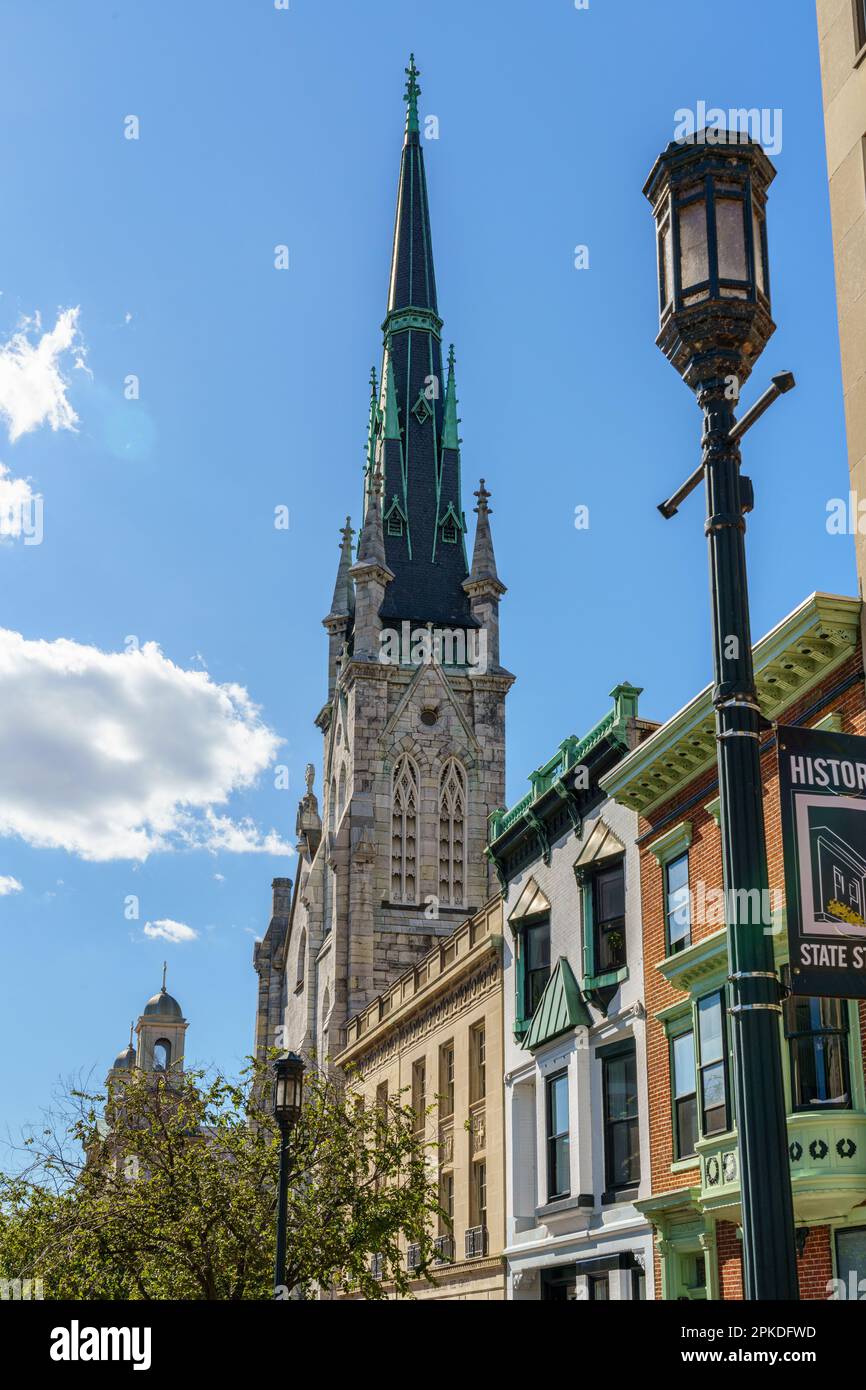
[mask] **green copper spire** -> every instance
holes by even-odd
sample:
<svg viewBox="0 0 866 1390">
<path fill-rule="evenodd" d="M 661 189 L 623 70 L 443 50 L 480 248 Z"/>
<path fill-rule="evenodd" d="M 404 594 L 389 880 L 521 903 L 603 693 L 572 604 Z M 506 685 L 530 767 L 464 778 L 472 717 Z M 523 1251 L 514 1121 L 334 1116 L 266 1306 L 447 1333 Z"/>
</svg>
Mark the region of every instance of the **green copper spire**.
<svg viewBox="0 0 866 1390">
<path fill-rule="evenodd" d="M 457 408 L 454 347 L 452 343 L 449 348 L 448 361 L 448 372 L 444 406 L 444 419 L 443 424 L 442 447 L 459 449 L 458 426 L 459 422 L 456 412 Z"/>
<path fill-rule="evenodd" d="M 409 67 L 405 69 L 407 79 L 405 97 L 407 104 L 406 134 L 407 139 L 412 136 L 418 137 L 419 131 L 418 99 L 421 91 L 417 79 L 420 74 L 415 65 L 414 53 L 410 53 Z"/>
</svg>

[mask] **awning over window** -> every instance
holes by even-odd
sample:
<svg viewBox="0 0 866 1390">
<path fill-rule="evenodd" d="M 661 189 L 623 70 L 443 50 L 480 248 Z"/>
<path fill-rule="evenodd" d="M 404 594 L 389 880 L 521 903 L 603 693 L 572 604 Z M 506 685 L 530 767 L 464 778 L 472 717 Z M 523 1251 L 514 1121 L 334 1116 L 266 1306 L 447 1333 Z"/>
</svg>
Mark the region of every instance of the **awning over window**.
<svg viewBox="0 0 866 1390">
<path fill-rule="evenodd" d="M 560 955 L 535 1011 L 524 1045 L 530 1051 L 578 1026 L 590 1027 L 592 1020 L 572 970 L 566 958 Z"/>
<path fill-rule="evenodd" d="M 550 911 L 550 903 L 533 877 L 529 877 L 514 907 L 508 917 L 509 924 L 514 928 L 518 927 L 523 919 Z"/>
<path fill-rule="evenodd" d="M 595 863 L 625 854 L 625 846 L 602 820 L 598 819 L 573 866 L 575 870 L 588 868 Z"/>
</svg>

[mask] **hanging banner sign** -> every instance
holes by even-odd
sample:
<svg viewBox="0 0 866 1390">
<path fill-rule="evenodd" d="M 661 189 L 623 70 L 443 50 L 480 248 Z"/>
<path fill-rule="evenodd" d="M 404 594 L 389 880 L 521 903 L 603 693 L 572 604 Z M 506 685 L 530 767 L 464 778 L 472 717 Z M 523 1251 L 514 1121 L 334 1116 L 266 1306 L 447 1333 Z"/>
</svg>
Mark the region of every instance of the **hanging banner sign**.
<svg viewBox="0 0 866 1390">
<path fill-rule="evenodd" d="M 798 995 L 866 998 L 866 737 L 780 726 L 778 736 L 781 818 L 792 991 Z"/>
</svg>

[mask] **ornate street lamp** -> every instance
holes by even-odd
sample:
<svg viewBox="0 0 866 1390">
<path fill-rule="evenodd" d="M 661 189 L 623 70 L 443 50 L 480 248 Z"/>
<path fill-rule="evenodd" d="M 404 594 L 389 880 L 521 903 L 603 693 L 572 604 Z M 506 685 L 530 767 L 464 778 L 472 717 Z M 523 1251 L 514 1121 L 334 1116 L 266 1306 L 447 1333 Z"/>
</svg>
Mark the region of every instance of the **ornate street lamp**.
<svg viewBox="0 0 866 1390">
<path fill-rule="evenodd" d="M 656 162 L 644 191 L 652 204 L 657 227 L 660 312 L 660 332 L 656 342 L 693 390 L 710 377 L 735 376 L 742 385 L 776 327 L 770 316 L 770 291 L 766 234 L 766 193 L 776 171 L 760 146 L 733 133 L 710 131 L 683 143 L 673 142 Z"/>
<path fill-rule="evenodd" d="M 290 1165 L 288 1151 L 290 1136 L 301 1112 L 303 1088 L 304 1064 L 301 1058 L 292 1052 L 286 1052 L 276 1059 L 273 1065 L 274 1075 L 272 1102 L 273 1113 L 280 1132 L 280 1159 L 278 1189 L 277 1238 L 274 1285 L 276 1298 L 281 1297 L 285 1281 L 287 1206 L 288 1182 Z"/>
<path fill-rule="evenodd" d="M 783 373 L 738 423 L 733 416 L 740 389 L 775 329 L 771 316 L 765 216 L 767 189 L 776 171 L 759 145 L 737 134 L 710 130 L 669 146 L 656 162 L 643 192 L 651 202 L 657 227 L 660 319 L 657 344 L 695 393 L 704 416 L 701 466 L 659 509 L 669 518 L 702 478 L 706 484 L 714 660 L 714 692 L 724 880 L 728 933 L 735 1092 L 741 1190 L 745 1298 L 798 1299 L 793 1212 L 779 1031 L 780 993 L 769 923 L 748 921 L 754 889 L 762 906 L 769 900 L 759 747 L 762 718 L 755 689 L 748 605 L 744 517 L 754 507 L 751 481 L 740 473 L 739 439 L 776 398 L 795 384 L 791 373 Z"/>
</svg>

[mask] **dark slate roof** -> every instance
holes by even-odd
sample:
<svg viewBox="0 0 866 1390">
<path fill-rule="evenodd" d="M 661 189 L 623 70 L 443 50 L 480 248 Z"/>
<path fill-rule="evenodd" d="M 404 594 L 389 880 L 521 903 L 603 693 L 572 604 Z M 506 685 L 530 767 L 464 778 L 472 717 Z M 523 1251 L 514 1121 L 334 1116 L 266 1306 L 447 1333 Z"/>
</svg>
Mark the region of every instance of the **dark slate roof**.
<svg viewBox="0 0 866 1390">
<path fill-rule="evenodd" d="M 468 598 L 461 587 L 468 574 L 461 493 L 459 449 L 442 446 L 446 384 L 444 373 L 423 150 L 415 123 L 409 120 L 402 149 L 387 314 L 384 327 L 385 347 L 380 404 L 384 428 L 377 447 L 383 475 L 383 506 L 386 516 L 395 496 L 406 523 L 400 536 L 384 533 L 386 562 L 395 577 L 387 588 L 380 616 L 391 626 L 403 621 L 474 628 Z M 450 507 L 459 524 L 455 543 L 443 541 L 441 527 Z M 385 420 L 389 385 L 396 403 L 396 418 Z M 431 378 L 438 389 L 430 393 Z"/>
</svg>

